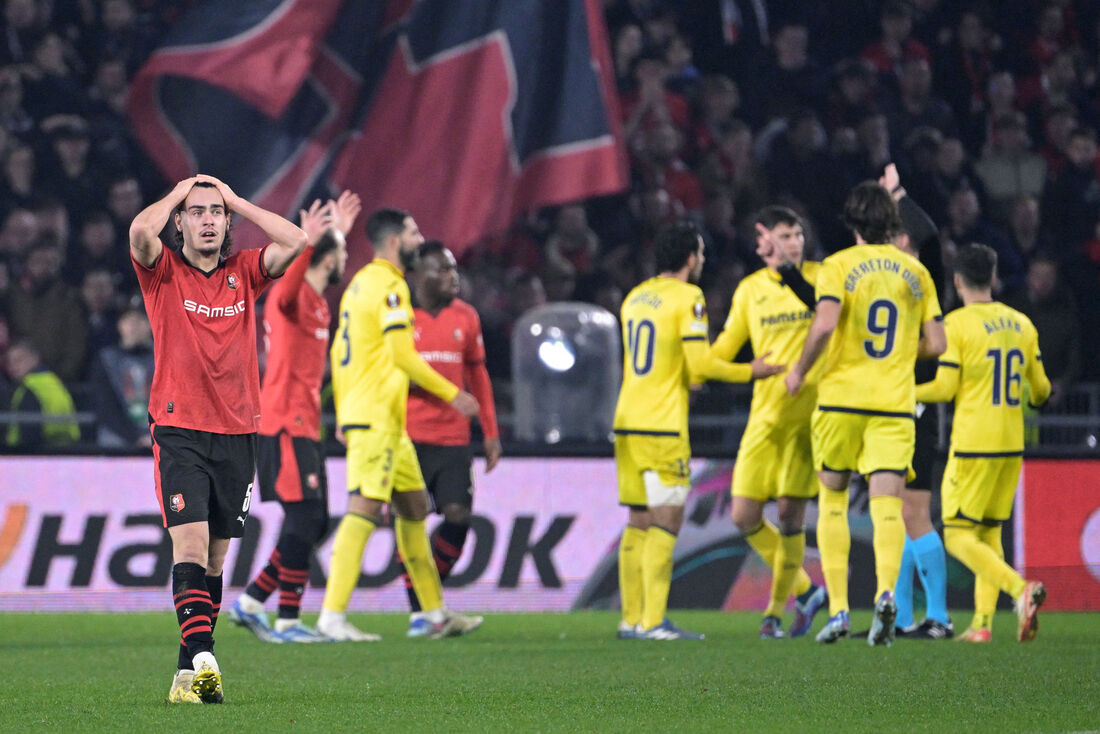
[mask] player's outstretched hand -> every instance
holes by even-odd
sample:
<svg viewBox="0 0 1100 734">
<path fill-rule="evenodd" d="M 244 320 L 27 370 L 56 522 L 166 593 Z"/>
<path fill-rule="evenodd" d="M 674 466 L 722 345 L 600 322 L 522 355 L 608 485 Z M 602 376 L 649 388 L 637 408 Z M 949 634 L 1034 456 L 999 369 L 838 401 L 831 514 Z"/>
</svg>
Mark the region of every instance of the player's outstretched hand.
<svg viewBox="0 0 1100 734">
<path fill-rule="evenodd" d="M 786 370 L 786 365 L 779 365 L 767 363 L 766 360 L 771 353 L 770 351 L 755 358 L 751 361 L 752 377 L 755 379 L 760 379 L 780 374 Z"/>
<path fill-rule="evenodd" d="M 362 207 L 359 195 L 349 190 L 344 190 L 335 202 L 331 202 L 332 220 L 332 226 L 339 230 L 347 237 L 350 233 L 355 220 L 361 211 Z"/>
<path fill-rule="evenodd" d="M 315 199 L 308 210 L 300 210 L 299 215 L 301 228 L 306 234 L 310 245 L 316 245 L 330 223 L 331 211 L 329 204 L 323 205 L 320 199 Z"/>
<path fill-rule="evenodd" d="M 479 408 L 478 402 L 473 395 L 465 391 L 460 391 L 450 403 L 460 414 L 467 418 L 473 417 L 477 415 Z"/>
<path fill-rule="evenodd" d="M 500 460 L 502 453 L 502 446 L 499 438 L 484 438 L 484 448 L 486 460 L 486 467 L 485 472 L 489 473 L 496 467 Z"/>
<path fill-rule="evenodd" d="M 787 375 L 785 379 L 786 388 L 789 395 L 793 396 L 798 394 L 801 388 L 804 379 L 803 375 L 799 374 L 796 370 L 792 370 Z"/>
</svg>

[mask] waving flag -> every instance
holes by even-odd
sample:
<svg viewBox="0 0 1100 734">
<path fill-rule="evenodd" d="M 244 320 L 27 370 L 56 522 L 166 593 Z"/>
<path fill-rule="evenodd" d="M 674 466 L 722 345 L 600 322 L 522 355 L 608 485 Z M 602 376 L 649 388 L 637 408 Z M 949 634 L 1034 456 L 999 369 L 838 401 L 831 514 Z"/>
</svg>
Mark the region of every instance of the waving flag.
<svg viewBox="0 0 1100 734">
<path fill-rule="evenodd" d="M 348 188 L 360 194 L 366 210 L 390 205 L 411 211 L 427 236 L 441 238 L 459 252 L 485 234 L 501 231 L 523 210 L 622 190 L 627 185 L 626 161 L 618 133 L 610 60 L 599 0 L 348 0 L 339 3 L 310 0 L 213 0 L 193 6 L 139 71 L 130 88 L 129 115 L 139 140 L 169 181 L 175 181 L 201 171 L 223 178 L 239 195 L 292 218 L 304 202 Z M 236 240 L 245 247 L 261 244 L 261 233 L 249 227 L 240 231 Z M 351 240 L 352 251 L 367 257 L 361 225 Z"/>
</svg>

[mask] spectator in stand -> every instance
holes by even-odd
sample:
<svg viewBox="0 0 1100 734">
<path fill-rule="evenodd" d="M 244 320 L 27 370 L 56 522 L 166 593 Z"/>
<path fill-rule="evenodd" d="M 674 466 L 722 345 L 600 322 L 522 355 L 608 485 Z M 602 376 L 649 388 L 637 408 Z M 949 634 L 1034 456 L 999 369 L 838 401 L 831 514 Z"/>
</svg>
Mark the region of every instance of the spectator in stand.
<svg viewBox="0 0 1100 734">
<path fill-rule="evenodd" d="M 1039 151 L 1047 162 L 1048 177 L 1055 177 L 1061 173 L 1067 162 L 1066 150 L 1069 144 L 1070 135 L 1079 125 L 1079 114 L 1074 106 L 1065 102 L 1051 106 L 1042 118 L 1043 137 L 1044 143 Z"/>
<path fill-rule="evenodd" d="M 107 209 L 115 223 L 117 231 L 125 231 L 131 221 L 143 208 L 143 197 L 141 188 L 137 178 L 128 174 L 123 174 L 109 182 L 107 190 Z"/>
<path fill-rule="evenodd" d="M 24 92 L 23 83 L 18 70 L 15 66 L 0 67 L 0 127 L 4 128 L 9 134 L 23 138 L 30 138 L 35 128 L 35 121 L 26 110 L 24 106 Z"/>
<path fill-rule="evenodd" d="M 1056 2 L 1049 2 L 1044 5 L 1040 11 L 1036 22 L 1034 38 L 1028 46 L 1027 53 L 1034 64 L 1038 67 L 1046 66 L 1050 61 L 1067 47 L 1068 31 L 1063 4 Z"/>
<path fill-rule="evenodd" d="M 36 171 L 35 153 L 31 147 L 16 143 L 7 149 L 3 158 L 2 177 L 0 184 L 0 201 L 5 213 L 16 207 L 30 208 L 33 204 L 36 191 L 35 185 Z"/>
<path fill-rule="evenodd" d="M 689 215 L 699 215 L 703 206 L 703 191 L 698 179 L 680 156 L 683 145 L 683 134 L 671 122 L 663 121 L 657 123 L 646 132 L 643 149 L 639 153 L 639 172 L 646 185 L 663 187 L 682 210 Z"/>
<path fill-rule="evenodd" d="M 579 276 L 586 276 L 595 269 L 600 252 L 600 242 L 598 237 L 589 225 L 584 205 L 574 203 L 563 206 L 558 210 L 554 218 L 554 227 L 546 241 L 545 250 L 547 262 L 557 269 L 567 272 L 571 270 Z"/>
<path fill-rule="evenodd" d="M 737 211 L 730 189 L 723 187 L 719 187 L 711 190 L 707 196 L 703 212 L 703 224 L 700 228 L 700 233 L 704 240 L 707 256 L 713 267 L 723 263 L 743 261 L 748 253 L 753 252 L 750 244 L 743 241 L 737 229 L 736 215 Z"/>
<path fill-rule="evenodd" d="M 954 251 L 973 242 L 991 246 L 997 254 L 997 282 L 994 287 L 998 293 L 1013 293 L 1023 286 L 1025 271 L 1023 258 L 1013 247 L 1007 236 L 984 217 L 977 193 L 971 188 L 960 188 L 951 195 L 948 207 L 949 219 L 945 234 L 954 244 Z"/>
<path fill-rule="evenodd" d="M 38 239 L 45 239 L 61 247 L 63 262 L 71 246 L 71 230 L 69 213 L 64 203 L 51 193 L 45 193 L 37 199 L 33 209 L 38 225 Z"/>
<path fill-rule="evenodd" d="M 736 209 L 743 211 L 756 211 L 766 195 L 766 185 L 763 170 L 753 154 L 754 141 L 751 129 L 743 121 L 735 119 L 721 131 L 716 148 L 704 157 L 697 168 L 705 192 L 720 187 L 730 188 Z"/>
<path fill-rule="evenodd" d="M 1091 128 L 1079 127 L 1070 134 L 1066 148 L 1067 166 L 1047 184 L 1042 201 L 1042 217 L 1051 238 L 1055 242 L 1069 254 L 1080 252 L 1084 244 L 1092 237 L 1100 212 L 1100 182 L 1097 175 L 1098 161 L 1097 133 Z"/>
<path fill-rule="evenodd" d="M 122 274 L 127 264 L 119 255 L 119 239 L 115 225 L 109 214 L 102 210 L 97 210 L 90 213 L 80 224 L 77 239 L 66 258 L 64 272 L 67 282 L 75 285 L 80 284 L 87 272 L 96 269 L 105 269 L 115 274 Z M 136 279 L 131 282 L 136 286 Z"/>
<path fill-rule="evenodd" d="M 104 268 L 90 269 L 84 273 L 80 289 L 88 330 L 88 356 L 93 357 L 102 349 L 117 343 L 118 339 L 117 331 L 119 296 L 116 286 L 117 272 Z"/>
<path fill-rule="evenodd" d="M 1038 252 L 1045 251 L 1053 251 L 1052 242 L 1042 233 L 1039 200 L 1033 196 L 1021 196 L 1014 201 L 1010 212 L 1008 233 L 1014 247 L 1028 261 Z"/>
<path fill-rule="evenodd" d="M 1082 352 L 1079 314 L 1072 290 L 1065 287 L 1061 281 L 1058 262 L 1047 253 L 1041 252 L 1034 256 L 1028 266 L 1026 278 L 1026 289 L 1013 298 L 1004 299 L 1006 303 L 1028 316 L 1038 331 L 1044 368 L 1051 381 L 1052 390 L 1049 405 L 1055 408 L 1061 406 L 1071 385 L 1080 378 L 1082 370 Z"/>
<path fill-rule="evenodd" d="M 16 208 L 6 215 L 0 228 L 0 257 L 8 262 L 15 272 L 16 266 L 21 266 L 23 261 L 33 244 L 38 238 L 39 229 L 37 219 L 32 211 L 24 208 Z"/>
<path fill-rule="evenodd" d="M 1046 181 L 1046 163 L 1042 156 L 1030 150 L 1030 146 L 1024 114 L 1012 111 L 995 120 L 989 147 L 975 165 L 975 171 L 982 180 L 987 196 L 991 220 L 1002 224 L 1008 221 L 1012 204 L 1019 197 L 1041 195 Z"/>
<path fill-rule="evenodd" d="M 719 74 L 703 76 L 699 86 L 698 103 L 694 122 L 692 128 L 690 145 L 692 149 L 692 158 L 696 159 L 717 148 L 723 131 L 735 122 L 734 114 L 741 105 L 740 92 L 735 82 L 727 76 Z"/>
<path fill-rule="evenodd" d="M 117 345 L 103 347 L 94 355 L 90 372 L 89 385 L 97 422 L 96 442 L 103 447 L 147 447 L 152 444 L 148 423 L 148 400 L 153 374 L 152 332 L 143 305 L 138 301 L 128 306 L 117 319 Z"/>
<path fill-rule="evenodd" d="M 998 71 L 991 75 L 985 92 L 984 103 L 980 111 L 963 120 L 962 131 L 963 140 L 967 148 L 974 151 L 984 150 L 992 137 L 995 121 L 1007 115 L 1015 115 L 1018 111 L 1016 105 L 1016 81 L 1009 71 Z M 1036 128 L 1028 130 L 1033 136 L 1040 131 Z"/>
<path fill-rule="evenodd" d="M 900 0 L 888 0 L 882 7 L 879 18 L 882 34 L 879 40 L 866 47 L 861 54 L 861 59 L 866 62 L 885 78 L 900 75 L 902 62 L 908 59 L 922 59 L 926 62 L 931 63 L 931 55 L 926 45 L 911 37 L 913 25 L 913 12 L 910 5 Z"/>
<path fill-rule="evenodd" d="M 633 23 L 627 23 L 617 29 L 614 33 L 613 50 L 616 80 L 617 87 L 620 93 L 628 91 L 634 80 L 634 67 L 635 61 L 642 51 L 644 46 L 644 37 L 640 26 Z"/>
<path fill-rule="evenodd" d="M 1041 72 L 1038 76 L 1022 80 L 1018 88 L 1019 102 L 1020 107 L 1025 110 L 1031 120 L 1039 120 L 1056 105 L 1065 104 L 1071 106 L 1078 117 L 1088 122 L 1091 102 L 1081 84 L 1077 71 L 1074 54 L 1069 51 L 1063 51 L 1056 54 L 1042 68 Z"/>
<path fill-rule="evenodd" d="M 834 69 L 834 76 L 829 88 L 825 110 L 825 126 L 830 133 L 841 128 L 855 128 L 875 107 L 874 100 L 875 80 L 872 73 L 864 62 L 846 59 L 838 63 Z"/>
<path fill-rule="evenodd" d="M 846 181 L 837 181 L 835 163 L 826 152 L 824 131 L 814 110 L 804 108 L 791 115 L 784 135 L 776 139 L 774 147 L 765 164 L 765 172 L 772 195 L 795 210 L 805 210 L 819 227 L 825 227 L 837 220 L 835 212 L 839 210 L 838 191 L 846 191 Z M 826 242 L 835 242 L 836 230 L 821 232 Z"/>
<path fill-rule="evenodd" d="M 81 80 L 71 66 L 69 60 L 74 54 L 73 50 L 61 36 L 54 32 L 46 32 L 35 43 L 32 56 L 34 62 L 24 67 L 25 75 L 26 99 L 29 113 L 38 120 L 57 114 L 83 114 L 86 96 Z"/>
<path fill-rule="evenodd" d="M 662 47 L 665 60 L 669 70 L 669 74 L 666 84 L 669 90 L 682 95 L 690 99 L 694 96 L 700 79 L 699 69 L 693 63 L 693 49 L 690 39 L 678 32 L 673 32 L 671 36 L 665 41 Z"/>
<path fill-rule="evenodd" d="M 72 398 L 65 386 L 58 376 L 43 366 L 37 349 L 28 340 L 20 340 L 12 344 L 7 350 L 6 361 L 7 372 L 13 386 L 8 410 L 17 413 L 35 414 L 42 417 L 61 416 L 72 416 L 72 420 L 60 421 L 12 421 L 8 423 L 5 434 L 5 443 L 8 449 L 35 451 L 76 442 L 80 439 L 80 430 L 75 418 L 75 409 Z"/>
<path fill-rule="evenodd" d="M 42 131 L 49 136 L 53 157 L 43 162 L 43 187 L 55 193 L 61 197 L 71 217 L 79 221 L 89 212 L 101 205 L 102 189 L 96 177 L 90 154 L 90 143 L 86 121 L 81 117 L 73 115 L 56 115 L 41 122 Z"/>
<path fill-rule="evenodd" d="M 989 105 L 986 95 L 994 65 L 994 58 L 1001 45 L 1001 37 L 989 29 L 978 6 L 963 9 L 958 19 L 952 41 L 936 59 L 935 87 L 951 106 L 968 146 L 973 150 L 978 150 L 984 137 L 983 121 Z"/>
<path fill-rule="evenodd" d="M 664 57 L 652 50 L 642 54 L 636 59 L 633 74 L 635 88 L 620 95 L 621 112 L 624 123 L 624 138 L 633 144 L 638 137 L 660 123 L 672 123 L 679 131 L 687 131 L 690 126 L 690 116 L 688 102 L 683 96 L 668 90 L 666 86 L 669 70 Z"/>
<path fill-rule="evenodd" d="M 9 314 L 13 331 L 33 344 L 46 367 L 67 383 L 75 382 L 82 374 L 86 357 L 88 333 L 79 293 L 60 279 L 62 255 L 60 248 L 52 242 L 41 240 L 33 245 L 26 256 L 23 272 L 19 282 L 9 292 Z"/>
<path fill-rule="evenodd" d="M 929 62 L 925 58 L 911 57 L 903 60 L 898 78 L 898 95 L 886 101 L 883 106 L 889 122 L 891 137 L 897 140 L 904 140 L 917 128 L 926 126 L 934 128 L 949 136 L 956 136 L 958 127 L 950 105 L 935 93 L 932 87 L 932 74 Z"/>
<path fill-rule="evenodd" d="M 43 31 L 46 18 L 35 0 L 5 0 L 3 11 L 3 42 L 0 48 L 0 63 L 26 63 L 30 61 L 34 41 Z"/>
<path fill-rule="evenodd" d="M 779 24 L 772 39 L 772 56 L 763 62 L 751 77 L 741 82 L 747 103 L 744 111 L 755 126 L 760 127 L 775 118 L 786 117 L 803 107 L 819 108 L 823 100 L 827 73 L 809 54 L 810 39 L 808 26 L 800 20 L 788 19 Z"/>
</svg>

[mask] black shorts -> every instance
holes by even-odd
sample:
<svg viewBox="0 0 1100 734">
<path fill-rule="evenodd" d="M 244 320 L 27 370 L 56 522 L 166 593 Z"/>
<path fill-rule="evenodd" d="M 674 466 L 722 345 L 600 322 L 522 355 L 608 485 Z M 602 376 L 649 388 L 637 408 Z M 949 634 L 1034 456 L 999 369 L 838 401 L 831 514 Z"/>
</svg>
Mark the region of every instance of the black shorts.
<svg viewBox="0 0 1100 734">
<path fill-rule="evenodd" d="M 926 405 L 920 416 L 915 419 L 915 445 L 912 464 L 916 477 L 905 485 L 909 489 L 932 491 L 936 461 L 942 459 L 941 452 L 937 449 L 938 437 L 938 411 L 935 405 Z"/>
<path fill-rule="evenodd" d="M 222 434 L 155 424 L 152 429 L 155 480 L 165 528 L 196 522 L 208 522 L 211 536 L 219 538 L 242 537 L 248 515 L 255 472 L 256 434 Z"/>
<path fill-rule="evenodd" d="M 322 447 L 320 442 L 307 438 L 290 436 L 285 430 L 275 435 L 259 435 L 257 440 L 258 450 L 258 479 L 262 501 L 279 501 L 283 503 L 292 503 L 310 500 L 320 500 L 327 503 L 327 478 Z"/>
<path fill-rule="evenodd" d="M 433 501 L 434 510 L 438 513 L 447 505 L 456 504 L 471 509 L 473 500 L 472 455 L 469 446 L 443 446 L 430 444 L 414 443 L 426 488 Z"/>
</svg>

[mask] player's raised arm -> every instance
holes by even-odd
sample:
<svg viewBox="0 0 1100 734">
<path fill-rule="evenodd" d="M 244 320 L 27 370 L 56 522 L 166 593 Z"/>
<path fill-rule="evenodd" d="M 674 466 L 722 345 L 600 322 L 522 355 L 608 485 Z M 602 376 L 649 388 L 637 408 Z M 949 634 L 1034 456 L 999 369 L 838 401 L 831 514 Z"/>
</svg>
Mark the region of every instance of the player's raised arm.
<svg viewBox="0 0 1100 734">
<path fill-rule="evenodd" d="M 301 229 L 283 217 L 260 207 L 235 194 L 230 187 L 218 179 L 204 174 L 199 174 L 196 178 L 214 185 L 221 195 L 228 209 L 239 214 L 257 225 L 271 241 L 271 245 L 265 248 L 263 266 L 268 275 L 275 277 L 281 276 L 293 260 L 304 250 L 308 243 L 306 233 Z"/>
<path fill-rule="evenodd" d="M 129 235 L 131 251 L 134 259 L 145 267 L 151 267 L 159 257 L 163 247 L 159 235 L 178 204 L 183 201 L 199 179 L 195 176 L 178 182 L 166 196 L 142 210 L 134 219 L 130 227 Z"/>
</svg>

